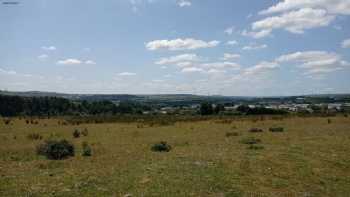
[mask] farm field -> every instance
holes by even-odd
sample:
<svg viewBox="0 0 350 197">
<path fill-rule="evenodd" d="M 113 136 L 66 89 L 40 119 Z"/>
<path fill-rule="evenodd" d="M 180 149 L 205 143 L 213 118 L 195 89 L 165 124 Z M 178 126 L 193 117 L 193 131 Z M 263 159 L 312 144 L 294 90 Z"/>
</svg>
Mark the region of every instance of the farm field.
<svg viewBox="0 0 350 197">
<path fill-rule="evenodd" d="M 194 196 L 213 197 L 264 196 L 268 197 L 299 196 L 350 196 L 350 118 L 341 116 L 335 117 L 290 117 L 281 119 L 267 118 L 260 120 L 255 118 L 235 119 L 223 119 L 215 118 L 200 121 L 178 122 L 168 125 L 153 125 L 137 122 L 126 123 L 124 122 L 74 125 L 61 123 L 63 119 L 37 119 L 37 124 L 27 124 L 25 119 L 14 118 L 8 125 L 4 121 L 0 121 L 0 196 L 119 196 L 123 197 L 154 196 Z M 50 160 L 36 154 L 36 147 L 49 138 L 66 139 L 75 145 L 75 156 L 64 160 Z M 151 152 L 152 145 L 164 140 L 173 148 L 168 152 Z M 83 142 L 90 144 L 92 149 L 92 157 L 81 156 Z M 72 134 L 75 129 L 88 131 L 87 135 L 74 138 Z M 270 132 L 269 128 L 283 127 L 283 132 Z M 27 137 L 33 133 L 41 135 L 43 139 L 34 139 Z M 252 128 L 261 128 L 262 132 L 251 132 Z M 249 144 L 251 139 L 255 139 L 257 144 Z"/>
</svg>

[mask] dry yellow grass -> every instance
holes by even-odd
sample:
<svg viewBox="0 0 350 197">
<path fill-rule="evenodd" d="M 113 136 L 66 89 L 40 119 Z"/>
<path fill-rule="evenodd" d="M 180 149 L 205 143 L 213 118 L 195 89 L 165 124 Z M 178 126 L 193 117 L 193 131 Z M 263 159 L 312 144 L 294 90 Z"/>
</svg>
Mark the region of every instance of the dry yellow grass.
<svg viewBox="0 0 350 197">
<path fill-rule="evenodd" d="M 36 125 L 26 124 L 25 120 L 14 119 L 9 126 L 0 122 L 0 196 L 169 196 L 304 196 L 350 196 L 350 118 L 340 117 L 333 117 L 330 125 L 326 118 L 288 118 L 281 120 L 272 120 L 256 121 L 248 120 L 220 121 L 214 120 L 195 122 L 179 122 L 172 126 L 140 126 L 140 123 L 116 123 L 69 125 L 58 125 L 58 119 L 42 120 Z M 76 156 L 62 161 L 51 161 L 35 154 L 35 146 L 44 140 L 31 140 L 26 137 L 32 133 L 38 133 L 46 139 L 53 136 L 67 139 L 76 145 Z M 156 153 L 150 151 L 151 146 L 158 141 L 166 141 L 174 148 L 168 153 Z M 241 140 L 250 136 L 261 139 L 262 150 L 248 149 L 249 145 L 240 143 Z M 86 140 L 92 147 L 93 157 L 81 157 L 81 143 Z M 88 137 L 73 138 L 72 133 L 75 129 L 83 129 L 88 128 L 89 133 Z M 285 131 L 280 133 L 268 132 L 269 127 L 284 127 Z M 252 127 L 265 129 L 263 133 L 251 133 L 247 131 Z M 225 137 L 227 132 L 236 132 L 238 136 Z"/>
</svg>

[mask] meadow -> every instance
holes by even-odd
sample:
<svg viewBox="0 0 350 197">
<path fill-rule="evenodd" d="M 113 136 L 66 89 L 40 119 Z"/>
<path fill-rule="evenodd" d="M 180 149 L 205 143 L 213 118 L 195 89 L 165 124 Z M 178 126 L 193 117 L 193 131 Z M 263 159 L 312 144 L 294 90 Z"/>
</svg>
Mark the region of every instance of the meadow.
<svg viewBox="0 0 350 197">
<path fill-rule="evenodd" d="M 113 121 L 101 123 L 89 122 L 81 122 L 73 124 L 63 118 L 37 119 L 30 124 L 29 118 L 12 118 L 10 122 L 0 121 L 0 196 L 117 196 L 125 197 L 154 196 L 237 197 L 241 196 L 278 197 L 350 196 L 350 117 L 339 116 L 333 117 L 290 117 L 280 118 L 268 117 L 224 118 L 214 117 L 205 119 L 173 121 L 169 124 L 157 124 L 146 120 L 124 121 Z M 75 145 L 75 156 L 62 160 L 51 160 L 36 154 L 36 146 L 51 138 L 66 139 Z M 173 148 L 168 152 L 151 152 L 151 146 L 160 141 L 165 141 Z M 92 156 L 86 158 L 81 155 L 83 142 L 87 142 L 92 147 Z M 73 133 L 75 129 L 88 131 L 87 136 L 74 137 Z M 269 128 L 283 128 L 283 131 L 271 132 Z M 41 137 L 30 137 L 36 135 Z"/>
</svg>

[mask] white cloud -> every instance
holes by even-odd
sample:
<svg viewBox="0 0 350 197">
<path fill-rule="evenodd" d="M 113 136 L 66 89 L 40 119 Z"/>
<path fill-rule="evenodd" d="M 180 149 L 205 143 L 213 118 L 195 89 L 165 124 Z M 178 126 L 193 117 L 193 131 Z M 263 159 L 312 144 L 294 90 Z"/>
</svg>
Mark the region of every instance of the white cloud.
<svg viewBox="0 0 350 197">
<path fill-rule="evenodd" d="M 234 59 L 238 59 L 242 56 L 239 54 L 234 54 L 228 53 L 224 53 L 224 57 L 221 59 L 226 61 L 229 60 Z"/>
<path fill-rule="evenodd" d="M 150 42 L 146 44 L 146 48 L 149 50 L 158 50 L 162 49 L 173 50 L 173 51 L 178 50 L 193 50 L 203 48 L 209 48 L 217 46 L 220 42 L 215 40 L 207 42 L 202 40 L 198 40 L 190 38 L 182 39 L 178 38 L 180 39 L 170 40 L 155 40 Z"/>
<path fill-rule="evenodd" d="M 320 9 L 304 8 L 302 9 L 282 14 L 283 15 L 277 16 L 269 17 L 259 21 L 254 22 L 252 25 L 252 29 L 255 33 L 255 38 L 259 38 L 264 37 L 268 35 L 275 29 L 283 29 L 292 33 L 299 34 L 304 33 L 304 30 L 319 27 L 328 26 L 336 17 L 332 15 L 328 15 L 327 11 Z"/>
<path fill-rule="evenodd" d="M 252 67 L 245 69 L 244 74 L 245 75 L 255 75 L 264 74 L 274 70 L 278 69 L 279 67 L 278 63 L 274 62 L 268 62 L 264 61 Z"/>
<path fill-rule="evenodd" d="M 229 41 L 225 44 L 228 45 L 232 45 L 230 46 L 236 45 L 239 43 L 235 40 L 230 40 L 232 41 Z"/>
<path fill-rule="evenodd" d="M 308 8 L 323 9 L 327 10 L 328 13 L 333 14 L 350 15 L 350 1 L 346 0 L 284 0 L 269 8 L 260 12 L 259 14 L 270 14 L 288 11 L 297 9 Z"/>
<path fill-rule="evenodd" d="M 235 27 L 230 27 L 228 28 L 223 32 L 228 35 L 232 35 L 234 33 Z"/>
<path fill-rule="evenodd" d="M 76 59 L 64 59 L 66 60 L 61 60 L 57 61 L 57 64 L 62 65 L 78 65 L 84 63 L 80 60 Z"/>
<path fill-rule="evenodd" d="M 91 65 L 95 65 L 96 63 L 96 62 L 92 60 L 89 60 L 85 61 L 85 64 Z"/>
<path fill-rule="evenodd" d="M 167 58 L 162 58 L 158 61 L 154 63 L 160 65 L 171 64 L 177 64 L 183 62 L 191 62 L 200 61 L 200 58 L 195 54 L 182 54 L 180 55 L 174 56 Z"/>
<path fill-rule="evenodd" d="M 42 46 L 41 49 L 48 51 L 53 51 L 57 49 L 55 46 Z"/>
<path fill-rule="evenodd" d="M 11 70 L 7 70 L 0 68 L 0 73 L 2 74 L 11 75 L 15 75 L 18 73 L 15 71 Z"/>
<path fill-rule="evenodd" d="M 199 72 L 203 72 L 205 71 L 201 68 L 195 67 L 186 67 L 182 69 L 181 72 L 186 73 L 192 73 Z"/>
<path fill-rule="evenodd" d="M 178 6 L 183 7 L 191 6 L 192 5 L 191 1 L 187 0 L 178 0 L 177 3 Z"/>
<path fill-rule="evenodd" d="M 43 55 L 39 55 L 37 58 L 42 61 L 46 60 L 49 56 L 46 54 L 41 54 Z"/>
<path fill-rule="evenodd" d="M 213 69 L 208 70 L 207 73 L 210 74 L 217 74 L 226 73 L 226 71 L 225 70 L 221 70 L 212 68 Z"/>
<path fill-rule="evenodd" d="M 252 31 L 244 32 L 244 35 L 250 36 L 254 38 L 262 38 L 270 35 L 273 30 L 279 29 L 283 29 L 289 32 L 297 34 L 302 34 L 306 30 L 315 28 L 328 26 L 337 16 L 342 15 L 350 15 L 350 0 L 283 0 L 276 4 L 263 11 L 259 12 L 260 15 L 273 14 L 277 14 L 274 16 L 268 17 L 264 19 L 257 21 L 252 24 Z"/>
<path fill-rule="evenodd" d="M 343 41 L 341 45 L 343 49 L 344 48 L 350 48 L 350 39 L 347 39 Z"/>
<path fill-rule="evenodd" d="M 262 38 L 270 35 L 272 30 L 266 29 L 264 30 L 263 30 L 256 32 L 252 31 L 248 32 L 247 30 L 243 30 L 241 34 L 244 36 L 247 36 L 252 37 L 256 39 Z"/>
<path fill-rule="evenodd" d="M 257 50 L 267 48 L 267 45 L 266 44 L 262 44 L 260 45 L 252 43 L 253 44 L 250 44 L 246 46 L 245 46 L 241 49 L 246 50 Z"/>
<path fill-rule="evenodd" d="M 308 74 L 317 74 L 322 73 L 322 74 L 336 71 L 342 69 L 348 65 L 347 61 L 342 60 L 341 56 L 335 53 L 332 53 L 324 51 L 305 51 L 303 52 L 297 52 L 289 54 L 283 55 L 276 59 L 277 62 L 284 63 L 282 62 L 291 63 L 296 63 L 299 68 L 306 70 L 307 75 Z"/>
<path fill-rule="evenodd" d="M 210 69 L 226 69 L 226 68 L 235 70 L 239 70 L 241 67 L 242 66 L 238 64 L 233 62 L 215 62 L 211 63 L 199 64 L 198 66 L 203 68 Z"/>
<path fill-rule="evenodd" d="M 136 74 L 137 73 L 127 72 L 123 72 L 116 74 L 119 76 L 135 76 Z"/>
</svg>

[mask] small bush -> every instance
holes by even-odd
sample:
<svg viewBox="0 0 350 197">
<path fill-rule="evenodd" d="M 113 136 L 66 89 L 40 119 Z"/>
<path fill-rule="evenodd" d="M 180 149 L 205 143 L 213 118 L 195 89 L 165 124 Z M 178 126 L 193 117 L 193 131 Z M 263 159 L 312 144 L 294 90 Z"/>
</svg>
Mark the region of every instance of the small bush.
<svg viewBox="0 0 350 197">
<path fill-rule="evenodd" d="M 333 120 L 329 119 L 327 120 L 328 124 L 331 124 L 333 122 L 331 121 Z"/>
<path fill-rule="evenodd" d="M 79 130 L 77 129 L 75 129 L 73 133 L 73 137 L 75 138 L 79 138 L 81 134 Z"/>
<path fill-rule="evenodd" d="M 260 150 L 264 149 L 264 146 L 260 145 L 252 144 L 249 146 L 248 145 L 248 149 L 255 150 Z"/>
<path fill-rule="evenodd" d="M 27 138 L 31 140 L 40 140 L 44 138 L 39 134 L 37 133 L 32 133 L 28 135 L 27 134 Z"/>
<path fill-rule="evenodd" d="M 11 122 L 11 120 L 9 119 L 5 119 L 3 120 L 5 125 L 9 125 Z"/>
<path fill-rule="evenodd" d="M 48 159 L 55 160 L 60 160 L 65 159 L 71 156 L 74 156 L 74 145 L 65 140 L 47 140 L 42 144 L 38 145 L 36 150 L 38 155 L 42 155 L 47 157 Z"/>
<path fill-rule="evenodd" d="M 88 136 L 88 129 L 86 128 L 80 133 L 84 136 Z"/>
<path fill-rule="evenodd" d="M 91 156 L 92 154 L 92 150 L 90 146 L 89 146 L 87 142 L 83 142 L 82 145 L 82 149 L 83 147 L 82 152 L 82 156 Z"/>
<path fill-rule="evenodd" d="M 262 132 L 263 132 L 263 130 L 258 128 L 252 128 L 248 131 L 251 132 L 255 133 Z"/>
<path fill-rule="evenodd" d="M 151 150 L 155 152 L 169 152 L 172 148 L 171 146 L 166 143 L 168 142 L 162 141 L 158 143 L 157 143 L 152 146 Z"/>
<path fill-rule="evenodd" d="M 239 133 L 237 132 L 228 132 L 225 134 L 226 136 L 227 137 L 239 136 Z"/>
<path fill-rule="evenodd" d="M 243 138 L 240 142 L 244 144 L 251 144 L 249 145 L 261 143 L 261 140 L 257 138 L 251 137 L 246 137 L 248 138 Z"/>
<path fill-rule="evenodd" d="M 284 132 L 284 128 L 282 127 L 273 127 L 268 129 L 270 130 L 268 131 L 273 132 Z"/>
</svg>

